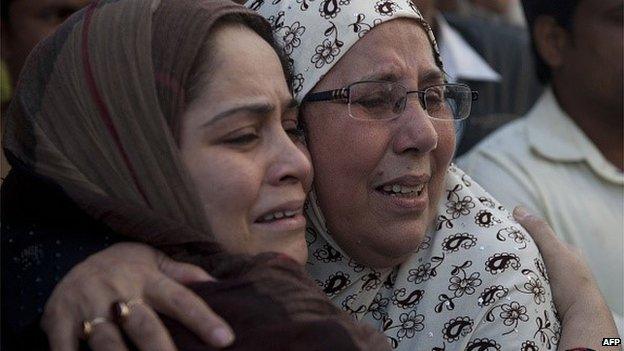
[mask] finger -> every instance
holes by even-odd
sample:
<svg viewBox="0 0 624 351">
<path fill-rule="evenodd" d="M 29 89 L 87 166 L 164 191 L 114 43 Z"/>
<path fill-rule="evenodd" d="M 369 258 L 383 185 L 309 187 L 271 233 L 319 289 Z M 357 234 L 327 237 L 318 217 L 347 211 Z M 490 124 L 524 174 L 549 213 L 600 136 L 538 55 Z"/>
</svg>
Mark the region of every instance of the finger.
<svg viewBox="0 0 624 351">
<path fill-rule="evenodd" d="M 530 213 L 523 206 L 517 206 L 513 212 L 514 218 L 526 229 L 534 240 L 546 262 L 547 267 L 557 263 L 557 255 L 562 248 L 563 244 L 557 237 L 546 221 Z"/>
<path fill-rule="evenodd" d="M 161 271 L 170 278 L 182 284 L 187 284 L 195 282 L 212 281 L 216 280 L 201 268 L 195 265 L 176 261 L 161 253 L 158 258 L 158 266 Z"/>
<path fill-rule="evenodd" d="M 120 331 L 116 325 L 109 321 L 95 325 L 92 334 L 88 338 L 89 347 L 94 351 L 126 351 L 128 350 L 124 342 Z"/>
<path fill-rule="evenodd" d="M 154 307 L 158 311 L 180 322 L 186 327 L 198 336 L 205 342 L 216 347 L 224 347 L 229 345 L 233 342 L 235 337 L 233 332 L 229 325 L 213 311 L 208 306 L 205 302 L 189 289 L 172 280 L 166 278 L 160 280 L 155 287 L 151 289 L 147 289 L 149 304 Z"/>
<path fill-rule="evenodd" d="M 53 316 L 47 310 L 41 322 L 41 328 L 46 333 L 51 351 L 73 351 L 78 349 L 78 345 L 79 331 L 78 324 L 73 322 L 71 316 L 64 316 L 56 314 Z"/>
<path fill-rule="evenodd" d="M 176 348 L 167 330 L 154 311 L 143 303 L 135 303 L 130 308 L 130 314 L 121 321 L 122 328 L 138 348 L 143 351 L 153 350 L 158 351 L 175 351 Z"/>
</svg>

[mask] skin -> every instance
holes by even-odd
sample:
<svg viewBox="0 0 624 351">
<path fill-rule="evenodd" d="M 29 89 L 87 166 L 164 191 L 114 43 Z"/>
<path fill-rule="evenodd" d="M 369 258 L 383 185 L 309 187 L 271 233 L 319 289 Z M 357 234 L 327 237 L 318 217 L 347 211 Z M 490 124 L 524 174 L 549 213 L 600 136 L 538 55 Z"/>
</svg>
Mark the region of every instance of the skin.
<svg viewBox="0 0 624 351">
<path fill-rule="evenodd" d="M 46 314 L 50 310 L 58 312 L 47 320 L 49 325 L 59 325 L 58 321 L 66 321 L 65 329 L 47 332 L 52 340 L 62 339 L 69 343 L 76 343 L 78 333 L 67 335 L 67 326 L 77 325 L 81 320 L 102 314 L 84 312 L 69 316 L 67 311 L 75 310 L 77 306 L 101 306 L 104 311 L 121 296 L 103 297 L 102 291 L 122 291 L 128 282 L 133 282 L 132 295 L 121 294 L 122 299 L 128 296 L 143 296 L 150 306 L 158 310 L 158 305 L 150 301 L 149 296 L 170 296 L 174 287 L 179 287 L 186 282 L 207 279 L 207 275 L 196 267 L 160 259 L 156 261 L 167 263 L 167 269 L 142 259 L 137 262 L 127 259 L 163 255 L 146 245 L 122 243 L 94 255 L 86 262 L 79 265 L 65 277 L 63 281 L 79 281 L 88 286 L 98 287 L 99 293 L 85 294 L 83 289 L 72 286 L 60 286 L 55 291 L 55 296 L 64 296 L 62 301 L 51 299 L 46 308 Z M 382 128 L 370 124 L 368 133 L 344 112 L 345 106 L 323 103 L 330 106 L 322 107 L 320 103 L 318 108 L 330 113 L 329 109 L 336 109 L 332 125 L 339 125 L 326 132 L 338 134 L 343 142 L 331 144 L 346 146 L 359 141 L 357 131 L 360 139 L 371 140 L 378 138 L 386 143 L 372 141 L 371 155 L 358 153 L 362 160 L 339 159 L 345 162 L 343 166 L 363 171 L 364 176 L 354 177 L 353 184 L 345 184 L 356 189 L 363 188 L 363 192 L 354 192 L 348 195 L 356 200 L 364 198 L 370 193 L 368 175 L 373 179 L 379 176 L 378 170 L 384 170 L 383 175 L 405 170 L 396 164 L 401 159 L 410 170 L 426 165 L 432 170 L 434 164 L 441 163 L 448 165 L 451 151 L 446 151 L 439 155 L 435 153 L 446 148 L 454 149 L 452 141 L 442 140 L 448 132 L 447 127 L 439 129 L 420 111 L 418 103 L 411 103 L 406 111 L 406 115 Z M 616 335 L 612 318 L 583 259 L 559 241 L 545 221 L 523 211 L 515 211 L 514 216 L 531 234 L 542 253 L 550 273 L 550 282 L 555 295 L 555 303 L 564 322 L 564 328 L 560 344 L 572 347 L 593 346 L 599 350 L 598 344 L 587 344 L 588 340 L 600 340 L 604 337 Z M 200 316 L 204 315 L 215 318 L 210 310 L 193 308 L 187 303 L 193 300 L 185 296 L 177 300 L 176 310 L 193 322 L 183 323 L 205 340 L 217 346 L 228 344 L 210 336 L 211 331 L 224 329 L 225 325 L 212 318 L 211 324 L 201 323 Z M 168 335 L 165 330 L 154 327 L 156 321 L 148 321 L 134 332 L 141 333 L 143 343 L 138 345 L 141 350 L 150 350 L 149 340 L 162 340 L 160 333 Z M 426 57 L 411 63 L 418 73 L 408 76 L 407 87 L 422 88 L 422 73 L 434 68 L 433 59 Z M 330 122 L 329 115 L 316 112 L 311 106 L 303 111 L 310 134 L 317 133 L 316 140 L 320 140 L 321 122 L 313 125 L 315 119 Z M 330 72 L 317 88 L 318 90 L 335 88 L 329 84 L 347 83 L 351 80 L 361 78 L 346 75 L 350 72 L 347 68 L 343 76 Z M 430 212 L 399 219 L 398 229 L 403 229 L 403 221 L 419 228 L 425 228 L 429 221 Z M 411 52 L 422 52 L 414 48 L 423 49 L 422 30 L 410 23 L 414 36 L 405 35 L 411 40 Z M 103 277 L 94 277 L 88 269 L 97 269 L 97 264 L 117 268 Z M 353 250 L 376 252 L 370 244 L 365 246 L 355 240 Z M 154 289 L 153 283 L 160 281 L 172 281 L 171 286 L 164 285 L 159 289 Z M 141 272 L 141 276 L 147 278 L 138 285 L 132 272 Z M 369 33 L 367 37 L 379 32 L 385 33 L 384 24 L 377 27 Z M 444 172 L 445 168 L 436 167 L 430 182 L 438 178 L 438 171 Z M 402 239 L 390 236 L 385 238 L 392 246 Z M 417 243 L 420 232 L 413 231 L 409 233 Z M 372 238 L 372 244 L 379 244 L 383 239 Z M 383 63 L 393 62 L 391 58 L 384 57 Z M 351 124 L 348 129 L 337 127 L 347 125 L 347 120 Z M 438 190 L 431 184 L 430 194 Z M 398 37 L 396 45 L 401 44 L 402 36 Z M 397 54 L 392 51 L 386 51 L 385 55 Z M 385 26 L 391 32 L 397 28 Z M 437 147 L 432 146 L 434 138 L 437 142 Z M 393 67 L 401 68 L 401 61 Z M 371 74 L 379 68 L 371 67 Z M 336 130 L 348 131 L 340 135 Z M 592 317 L 591 323 L 587 323 L 588 316 Z M 101 339 L 103 344 L 111 340 Z M 420 128 L 414 127 L 418 121 Z M 400 153 L 394 150 L 407 150 Z"/>
<path fill-rule="evenodd" d="M 215 32 L 213 47 L 219 48 L 214 57 L 215 65 L 210 82 L 183 115 L 180 149 L 184 161 L 193 179 L 215 238 L 229 252 L 251 254 L 270 251 L 284 253 L 303 264 L 307 257 L 307 247 L 304 239 L 305 219 L 303 215 L 303 205 L 312 180 L 311 164 L 304 147 L 298 138 L 296 106 L 287 87 L 279 60 L 273 49 L 255 33 L 244 27 L 230 27 Z M 285 210 L 297 212 L 293 218 L 277 220 L 271 223 L 258 223 L 264 215 Z M 257 69 L 257 62 L 264 62 L 262 71 Z"/>
<path fill-rule="evenodd" d="M 285 205 L 301 210 L 312 176 L 311 163 L 296 131 L 297 117 L 279 60 L 274 50 L 255 32 L 239 25 L 225 25 L 213 31 L 208 47 L 215 69 L 205 81 L 219 84 L 200 84 L 196 96 L 182 116 L 180 147 L 182 158 L 194 182 L 216 240 L 231 252 L 259 253 L 269 251 L 281 252 L 303 263 L 307 257 L 307 248 L 304 236 L 305 218 L 277 221 L 271 224 L 256 224 L 257 217 Z M 51 350 L 75 350 L 81 331 L 79 322 L 101 316 L 110 316 L 110 306 L 120 298 L 125 301 L 141 297 L 144 303 L 134 304 L 129 318 L 119 325 L 112 323 L 98 324 L 88 341 L 93 350 L 126 350 L 121 334 L 120 327 L 140 350 L 176 350 L 155 310 L 176 319 L 186 326 L 207 343 L 221 347 L 230 344 L 234 338 L 232 331 L 205 303 L 182 284 L 213 279 L 198 267 L 174 262 L 149 246 L 134 244 L 118 244 L 74 267 L 59 284 L 46 305 L 41 327 L 50 335 Z M 263 70 L 257 70 L 257 62 L 263 62 Z M 84 292 L 77 295 L 70 293 L 74 290 Z"/>
<path fill-rule="evenodd" d="M 2 36 L 2 58 L 7 64 L 14 86 L 16 82 L 22 67 L 28 55 L 37 43 L 54 32 L 58 26 L 72 14 L 81 8 L 89 4 L 90 0 L 13 0 L 9 8 L 8 21 L 1 22 Z"/>
<path fill-rule="evenodd" d="M 564 110 L 593 142 L 607 159 L 620 170 L 624 170 L 624 123 L 623 119 L 624 73 L 624 35 L 622 31 L 624 6 L 622 0 L 581 0 L 578 5 L 573 17 L 573 25 L 570 31 L 560 27 L 552 18 L 544 16 L 537 19 L 533 34 L 539 54 L 552 70 L 551 83 L 559 103 Z"/>
<path fill-rule="evenodd" d="M 340 247 L 361 264 L 377 267 L 389 267 L 400 263 L 417 248 L 436 213 L 436 205 L 442 194 L 443 181 L 452 156 L 455 144 L 453 123 L 449 121 L 436 121 L 431 119 L 416 100 L 411 99 L 401 117 L 390 121 L 367 121 L 350 118 L 346 104 L 326 102 L 306 104 L 301 111 L 308 130 L 308 145 L 315 167 L 315 179 L 314 186 L 330 232 Z M 442 82 L 442 75 L 435 63 L 431 47 L 424 31 L 415 21 L 400 19 L 381 24 L 354 45 L 317 85 L 313 91 L 335 89 L 360 80 L 380 79 L 400 82 L 410 89 L 422 89 Z M 409 185 L 424 184 L 426 189 L 418 199 L 423 203 L 415 208 L 395 203 L 392 197 L 378 190 L 379 186 L 385 184 L 406 184 L 410 182 L 400 177 L 414 177 Z"/>
</svg>

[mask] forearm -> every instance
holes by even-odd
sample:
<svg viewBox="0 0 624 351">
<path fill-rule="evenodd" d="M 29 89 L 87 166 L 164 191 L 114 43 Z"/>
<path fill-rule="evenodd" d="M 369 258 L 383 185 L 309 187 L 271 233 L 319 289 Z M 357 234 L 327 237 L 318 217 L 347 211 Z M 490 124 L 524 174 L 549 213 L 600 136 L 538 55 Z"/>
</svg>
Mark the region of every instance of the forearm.
<svg viewBox="0 0 624 351">
<path fill-rule="evenodd" d="M 596 291 L 582 293 L 583 297 L 577 300 L 583 303 L 574 303 L 563 315 L 561 335 L 559 346 L 560 351 L 582 347 L 590 348 L 596 350 L 622 350 L 621 346 L 617 347 L 611 346 L 602 346 L 603 338 L 615 338 L 619 336 L 610 311 L 600 293 Z"/>
</svg>

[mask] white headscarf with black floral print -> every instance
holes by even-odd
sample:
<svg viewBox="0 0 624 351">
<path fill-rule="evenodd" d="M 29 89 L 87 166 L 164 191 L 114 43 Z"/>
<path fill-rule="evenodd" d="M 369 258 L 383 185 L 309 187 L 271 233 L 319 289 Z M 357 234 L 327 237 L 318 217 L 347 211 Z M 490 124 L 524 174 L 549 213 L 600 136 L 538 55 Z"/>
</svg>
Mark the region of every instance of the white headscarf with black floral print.
<svg viewBox="0 0 624 351">
<path fill-rule="evenodd" d="M 294 76 L 293 89 L 296 100 L 301 102 L 303 98 L 348 50 L 356 42 L 374 27 L 389 20 L 406 17 L 415 19 L 425 28 L 433 48 L 436 63 L 441 69 L 442 65 L 436 41 L 432 31 L 415 5 L 410 0 L 294 0 L 249 0 L 245 5 L 263 15 L 272 25 L 277 42 L 281 45 L 289 60 Z"/>
<path fill-rule="evenodd" d="M 330 299 L 360 321 L 365 321 L 378 327 L 395 349 L 444 351 L 453 350 L 489 351 L 494 350 L 556 350 L 559 334 L 559 326 L 545 269 L 539 252 L 529 236 L 490 195 L 452 164 L 446 175 L 444 198 L 439 201 L 436 221 L 414 253 L 401 265 L 387 269 L 374 269 L 355 262 L 335 243 L 326 227 L 323 214 L 312 191 L 306 209 L 308 224 L 306 235 L 310 254 L 306 269 Z M 251 0 L 245 5 L 256 10 L 271 22 L 277 39 L 288 56 L 295 76 L 294 93 L 299 102 L 340 59 L 348 49 L 376 25 L 396 18 L 407 17 L 416 19 L 428 33 L 437 64 L 442 69 L 433 33 L 410 0 Z"/>
</svg>

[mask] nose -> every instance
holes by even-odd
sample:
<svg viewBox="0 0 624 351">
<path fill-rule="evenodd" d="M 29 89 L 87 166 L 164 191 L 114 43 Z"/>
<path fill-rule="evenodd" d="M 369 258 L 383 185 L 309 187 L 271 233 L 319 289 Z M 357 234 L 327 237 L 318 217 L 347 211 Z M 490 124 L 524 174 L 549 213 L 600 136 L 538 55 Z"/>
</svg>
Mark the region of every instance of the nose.
<svg viewBox="0 0 624 351">
<path fill-rule="evenodd" d="M 438 139 L 438 133 L 434 125 L 434 122 L 416 99 L 410 99 L 407 104 L 403 113 L 397 121 L 395 136 L 393 140 L 393 149 L 395 153 L 400 154 L 407 153 L 420 154 L 424 154 L 433 150 L 437 147 Z"/>
<path fill-rule="evenodd" d="M 276 186 L 301 183 L 306 192 L 310 189 L 312 180 L 312 165 L 306 149 L 303 143 L 295 143 L 285 131 L 281 130 L 278 137 L 271 141 L 273 145 L 273 161 L 268 170 L 267 177 L 269 184 Z"/>
</svg>

